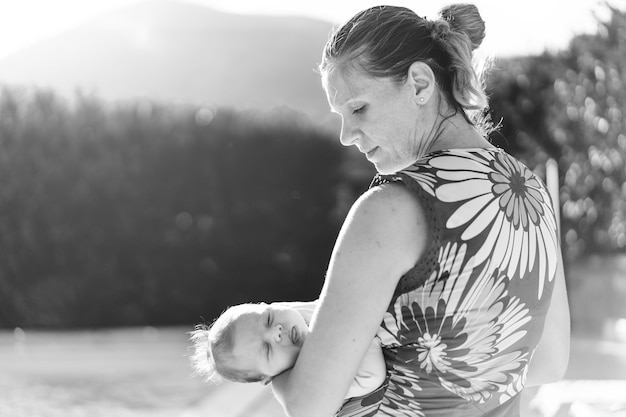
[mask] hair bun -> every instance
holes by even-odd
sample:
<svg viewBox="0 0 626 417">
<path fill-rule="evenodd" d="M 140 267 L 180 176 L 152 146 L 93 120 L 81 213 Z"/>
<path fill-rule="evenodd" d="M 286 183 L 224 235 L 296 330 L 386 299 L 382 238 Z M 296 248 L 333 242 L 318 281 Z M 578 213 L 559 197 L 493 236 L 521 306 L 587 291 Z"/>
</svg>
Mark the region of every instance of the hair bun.
<svg viewBox="0 0 626 417">
<path fill-rule="evenodd" d="M 456 31 L 466 33 L 471 41 L 472 46 L 472 50 L 477 49 L 481 44 L 485 36 L 485 24 L 476 6 L 472 4 L 453 4 L 443 8 L 440 12 L 441 19 L 448 21 L 451 28 Z"/>
</svg>

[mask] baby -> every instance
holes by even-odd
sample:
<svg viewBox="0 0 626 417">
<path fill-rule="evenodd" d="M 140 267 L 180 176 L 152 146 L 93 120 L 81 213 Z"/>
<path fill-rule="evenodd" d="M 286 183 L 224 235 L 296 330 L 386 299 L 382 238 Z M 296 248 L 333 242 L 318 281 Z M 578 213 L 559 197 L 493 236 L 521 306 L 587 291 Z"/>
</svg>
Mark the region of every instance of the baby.
<svg viewBox="0 0 626 417">
<path fill-rule="evenodd" d="M 293 366 L 304 342 L 309 333 L 309 325 L 315 306 L 315 302 L 285 302 L 287 303 L 257 304 L 247 303 L 230 307 L 209 326 L 199 324 L 191 334 L 194 352 L 191 361 L 197 373 L 207 376 L 207 380 L 222 379 L 237 382 L 262 382 L 267 384 L 276 376 Z M 347 393 L 346 398 L 362 396 L 375 390 L 383 383 L 386 375 L 386 369 L 381 347 L 378 338 L 374 338 Z"/>
</svg>

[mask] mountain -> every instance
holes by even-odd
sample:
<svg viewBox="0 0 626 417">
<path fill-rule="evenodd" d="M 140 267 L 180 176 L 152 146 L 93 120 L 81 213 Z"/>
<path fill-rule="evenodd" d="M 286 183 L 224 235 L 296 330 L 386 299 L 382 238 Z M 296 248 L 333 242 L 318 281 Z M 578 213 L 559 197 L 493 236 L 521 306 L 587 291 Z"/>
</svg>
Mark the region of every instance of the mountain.
<svg viewBox="0 0 626 417">
<path fill-rule="evenodd" d="M 70 98 L 77 89 L 110 101 L 143 98 L 184 103 L 233 106 L 240 108 L 260 108 L 289 107 L 304 113 L 317 122 L 332 121 L 316 69 L 324 45 L 332 28 L 331 23 L 307 18 L 239 15 L 220 12 L 203 6 L 169 0 L 152 0 L 97 18 L 72 30 L 39 43 L 0 60 L 0 84 L 49 87 Z"/>
</svg>

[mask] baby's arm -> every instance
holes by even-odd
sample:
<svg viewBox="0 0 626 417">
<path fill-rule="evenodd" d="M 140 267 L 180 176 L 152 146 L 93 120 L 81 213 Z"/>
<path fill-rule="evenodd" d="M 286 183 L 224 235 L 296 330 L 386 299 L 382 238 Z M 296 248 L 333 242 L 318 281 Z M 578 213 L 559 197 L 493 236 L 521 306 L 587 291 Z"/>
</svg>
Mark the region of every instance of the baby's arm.
<svg viewBox="0 0 626 417">
<path fill-rule="evenodd" d="M 349 388 L 345 398 L 358 397 L 371 393 L 382 385 L 386 377 L 386 366 L 380 341 L 376 336 L 372 341 L 357 371 L 355 378 Z"/>
</svg>

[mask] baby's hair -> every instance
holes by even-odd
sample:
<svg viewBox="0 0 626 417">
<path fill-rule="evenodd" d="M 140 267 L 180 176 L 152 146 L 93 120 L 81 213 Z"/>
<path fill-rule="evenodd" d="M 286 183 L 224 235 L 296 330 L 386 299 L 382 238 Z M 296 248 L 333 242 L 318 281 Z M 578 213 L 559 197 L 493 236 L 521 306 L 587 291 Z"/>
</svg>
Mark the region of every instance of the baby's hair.
<svg viewBox="0 0 626 417">
<path fill-rule="evenodd" d="M 189 332 L 192 352 L 190 359 L 194 373 L 204 378 L 208 382 L 220 383 L 224 379 L 220 374 L 216 372 L 214 359 L 209 348 L 209 341 L 211 326 L 205 323 L 200 323 L 195 326 L 194 331 Z"/>
<path fill-rule="evenodd" d="M 205 323 L 196 325 L 194 331 L 189 332 L 192 352 L 190 360 L 195 373 L 205 378 L 207 382 L 221 383 L 225 380 L 236 382 L 259 382 L 264 380 L 263 376 L 249 371 L 238 369 L 234 366 L 235 359 L 232 353 L 233 349 L 233 331 L 235 327 L 235 321 L 239 317 L 241 308 L 251 304 L 241 304 L 227 308 L 210 326 Z"/>
</svg>

